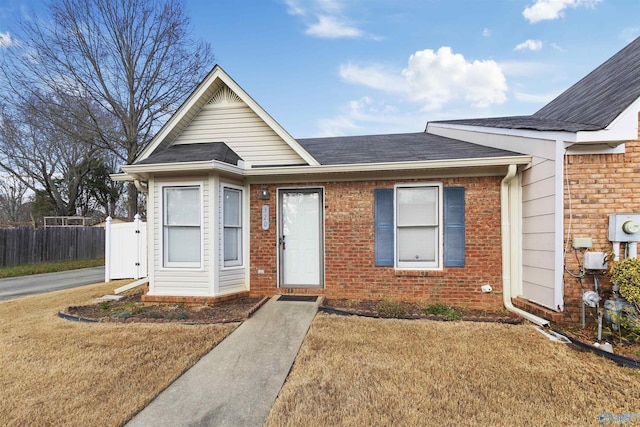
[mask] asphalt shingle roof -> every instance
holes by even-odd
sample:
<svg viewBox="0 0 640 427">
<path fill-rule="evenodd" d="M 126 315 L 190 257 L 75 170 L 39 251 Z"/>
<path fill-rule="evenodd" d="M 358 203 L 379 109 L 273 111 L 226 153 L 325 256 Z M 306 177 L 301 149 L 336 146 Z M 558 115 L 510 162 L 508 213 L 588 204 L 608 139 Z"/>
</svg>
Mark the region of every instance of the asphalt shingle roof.
<svg viewBox="0 0 640 427">
<path fill-rule="evenodd" d="M 165 149 L 153 153 L 145 159 L 135 164 L 147 164 L 174 163 L 198 161 L 208 161 L 215 160 L 235 165 L 241 158 L 230 148 L 224 142 L 212 142 L 208 143 L 201 143 L 172 145 Z"/>
<path fill-rule="evenodd" d="M 336 137 L 301 139 L 297 140 L 317 161 L 324 165 L 417 161 L 451 160 L 477 158 L 517 156 L 522 154 L 489 147 L 421 132 L 416 133 Z"/>
<path fill-rule="evenodd" d="M 524 116 L 438 121 L 432 123 L 444 123 L 473 126 L 546 131 L 563 131 L 572 132 L 600 130 L 605 128 L 621 113 L 640 97 L 640 38 L 639 37 L 531 116 Z"/>
</svg>

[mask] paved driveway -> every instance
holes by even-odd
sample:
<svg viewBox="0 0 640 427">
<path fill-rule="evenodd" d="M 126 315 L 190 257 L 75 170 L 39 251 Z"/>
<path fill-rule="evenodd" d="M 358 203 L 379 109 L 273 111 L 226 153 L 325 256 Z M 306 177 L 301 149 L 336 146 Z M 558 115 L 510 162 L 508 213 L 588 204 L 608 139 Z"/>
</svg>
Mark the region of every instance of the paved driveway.
<svg viewBox="0 0 640 427">
<path fill-rule="evenodd" d="M 96 283 L 104 282 L 104 267 L 89 268 L 52 273 L 24 276 L 4 279 L 0 279 L 0 301 L 5 300 L 13 299 L 25 296 L 81 286 Z"/>
</svg>

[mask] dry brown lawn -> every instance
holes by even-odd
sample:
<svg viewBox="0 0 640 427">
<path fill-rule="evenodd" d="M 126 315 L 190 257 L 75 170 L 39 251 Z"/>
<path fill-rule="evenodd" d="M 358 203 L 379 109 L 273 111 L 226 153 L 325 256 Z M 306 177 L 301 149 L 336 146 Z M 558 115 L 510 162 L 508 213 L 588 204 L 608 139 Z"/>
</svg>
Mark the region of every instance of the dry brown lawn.
<svg viewBox="0 0 640 427">
<path fill-rule="evenodd" d="M 72 322 L 58 318 L 56 313 L 66 306 L 85 304 L 127 282 L 112 282 L 17 299 L 0 303 L 0 419 L 3 426 L 45 425 L 68 426 L 120 426 L 142 408 L 161 391 L 231 332 L 238 324 L 192 326 L 175 324 L 92 324 Z"/>
<path fill-rule="evenodd" d="M 578 352 L 564 344 L 551 342 L 528 325 L 372 319 L 319 314 L 315 319 L 288 378 L 266 422 L 266 426 L 522 426 L 577 426 L 600 425 L 599 415 L 604 412 L 619 415 L 640 413 L 640 372 L 620 367 L 591 353 Z M 629 421 L 618 425 L 640 425 L 640 417 Z"/>
</svg>

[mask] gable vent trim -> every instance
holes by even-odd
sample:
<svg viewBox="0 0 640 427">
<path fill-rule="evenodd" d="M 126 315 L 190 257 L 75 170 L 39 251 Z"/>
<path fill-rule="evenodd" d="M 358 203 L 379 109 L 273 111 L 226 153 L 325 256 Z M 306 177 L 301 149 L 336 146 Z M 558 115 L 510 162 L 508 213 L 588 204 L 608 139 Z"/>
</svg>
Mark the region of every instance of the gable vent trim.
<svg viewBox="0 0 640 427">
<path fill-rule="evenodd" d="M 243 103 L 240 97 L 228 87 L 225 85 L 218 90 L 206 104 L 213 105 L 228 104 L 232 104 Z"/>
</svg>

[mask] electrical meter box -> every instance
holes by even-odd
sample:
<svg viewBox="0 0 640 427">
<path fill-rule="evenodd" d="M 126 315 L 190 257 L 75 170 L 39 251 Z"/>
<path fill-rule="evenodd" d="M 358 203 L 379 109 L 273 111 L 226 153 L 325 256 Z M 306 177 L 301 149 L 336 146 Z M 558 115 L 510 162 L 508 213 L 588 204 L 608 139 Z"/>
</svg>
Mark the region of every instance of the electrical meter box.
<svg viewBox="0 0 640 427">
<path fill-rule="evenodd" d="M 640 214 L 609 214 L 609 222 L 608 239 L 612 242 L 636 242 L 640 241 Z"/>
</svg>

